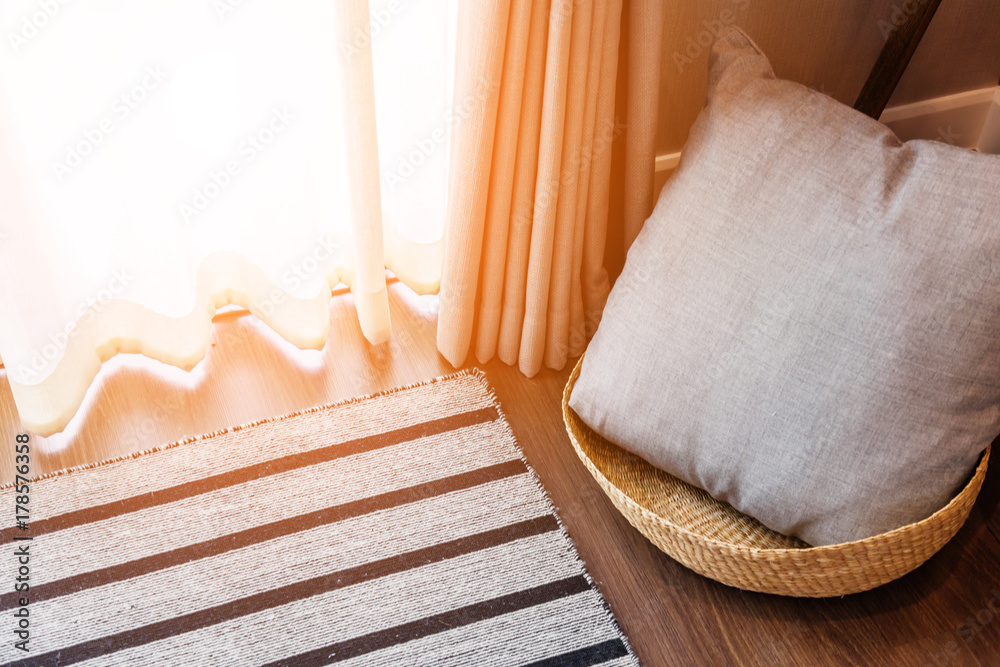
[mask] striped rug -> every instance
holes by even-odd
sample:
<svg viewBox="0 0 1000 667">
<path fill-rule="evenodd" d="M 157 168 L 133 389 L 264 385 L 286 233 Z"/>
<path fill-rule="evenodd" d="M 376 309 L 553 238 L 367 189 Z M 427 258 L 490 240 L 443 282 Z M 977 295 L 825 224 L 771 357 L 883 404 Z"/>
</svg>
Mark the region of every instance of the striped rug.
<svg viewBox="0 0 1000 667">
<path fill-rule="evenodd" d="M 207 435 L 134 456 L 42 478 L 31 485 L 30 653 L 14 649 L 14 610 L 22 593 L 11 592 L 17 565 L 14 556 L 2 556 L 3 663 L 22 665 L 234 666 L 267 665 L 636 665 L 635 659 L 522 455 L 482 373 L 471 371 L 423 384 Z M 11 552 L 16 530 L 11 512 L 4 512 L 3 542 Z M 13 489 L 3 493 L 13 506 Z"/>
</svg>

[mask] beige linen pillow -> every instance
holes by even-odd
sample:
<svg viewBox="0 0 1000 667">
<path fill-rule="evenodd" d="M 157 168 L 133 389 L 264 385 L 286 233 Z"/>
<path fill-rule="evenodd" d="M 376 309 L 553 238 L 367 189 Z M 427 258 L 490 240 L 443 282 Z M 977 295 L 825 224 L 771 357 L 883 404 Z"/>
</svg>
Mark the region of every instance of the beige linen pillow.
<svg viewBox="0 0 1000 667">
<path fill-rule="evenodd" d="M 900 142 L 885 126 L 805 86 L 776 79 L 767 59 L 743 32 L 731 28 L 720 35 L 711 55 L 707 102 L 691 133 L 680 163 L 633 247 L 587 354 L 569 405 L 598 433 L 779 531 L 819 546 L 859 539 L 925 518 L 945 504 L 966 479 L 982 451 L 1000 431 L 1000 159 L 931 141 Z"/>
</svg>

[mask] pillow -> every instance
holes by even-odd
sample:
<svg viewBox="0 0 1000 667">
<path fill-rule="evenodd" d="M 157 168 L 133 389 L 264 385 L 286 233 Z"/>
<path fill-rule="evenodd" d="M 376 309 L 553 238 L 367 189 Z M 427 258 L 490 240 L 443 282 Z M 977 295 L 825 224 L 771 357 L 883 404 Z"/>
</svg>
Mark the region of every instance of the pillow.
<svg viewBox="0 0 1000 667">
<path fill-rule="evenodd" d="M 628 255 L 626 266 L 611 294 L 601 324 L 587 352 L 569 405 L 596 432 L 778 531 L 819 546 L 866 538 L 930 516 L 957 492 L 1000 426 L 1000 159 L 928 140 L 902 143 L 885 126 L 803 85 L 776 79 L 768 60 L 744 33 L 733 27 L 720 34 L 711 54 L 707 102 L 691 132 L 680 163 Z"/>
</svg>

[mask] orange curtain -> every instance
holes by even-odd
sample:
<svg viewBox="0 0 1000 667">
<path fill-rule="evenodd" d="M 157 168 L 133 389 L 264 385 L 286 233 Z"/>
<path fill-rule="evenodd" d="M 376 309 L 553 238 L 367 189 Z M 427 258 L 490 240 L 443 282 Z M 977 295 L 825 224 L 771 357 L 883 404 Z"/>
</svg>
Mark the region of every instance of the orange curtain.
<svg viewBox="0 0 1000 667">
<path fill-rule="evenodd" d="M 453 133 L 438 336 L 438 349 L 455 366 L 463 365 L 473 345 L 476 358 L 483 363 L 496 356 L 532 377 L 544 366 L 558 370 L 582 352 L 598 321 L 610 288 L 604 258 L 608 219 L 612 145 L 620 131 L 614 115 L 622 8 L 622 0 L 470 0 L 460 4 L 455 110 L 481 103 L 482 111 L 456 127 Z"/>
<path fill-rule="evenodd" d="M 627 195 L 623 200 L 624 249 L 626 253 L 653 209 L 656 137 L 658 114 L 665 1 L 659 0 L 634 0 L 629 7 L 628 51 L 627 124 L 624 189 Z"/>
</svg>

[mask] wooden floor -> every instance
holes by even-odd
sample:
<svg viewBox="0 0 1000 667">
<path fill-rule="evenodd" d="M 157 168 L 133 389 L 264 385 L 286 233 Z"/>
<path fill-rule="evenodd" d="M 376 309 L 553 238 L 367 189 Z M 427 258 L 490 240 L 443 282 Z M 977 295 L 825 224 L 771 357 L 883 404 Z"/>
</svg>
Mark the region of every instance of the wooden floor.
<svg viewBox="0 0 1000 667">
<path fill-rule="evenodd" d="M 1000 465 L 990 474 L 969 522 L 952 543 L 915 573 L 875 591 L 835 600 L 796 600 L 742 592 L 695 575 L 658 551 L 619 516 L 572 452 L 561 422 L 560 395 L 569 371 L 543 373 L 531 380 L 499 362 L 484 365 L 523 450 L 543 481 L 587 565 L 645 665 L 1000 665 L 1000 517 L 996 511 L 1000 490 Z M 132 355 L 121 356 L 106 364 L 83 409 L 63 435 L 34 439 L 33 474 L 123 455 L 191 435 L 430 378 L 454 371 L 436 352 L 434 299 L 415 297 L 399 284 L 390 286 L 394 332 L 392 342 L 374 348 L 363 342 L 349 293 L 334 297 L 331 305 L 332 331 L 323 351 L 299 351 L 247 315 L 219 316 L 208 357 L 190 374 Z M 0 442 L 13 443 L 18 424 L 5 376 L 0 388 Z M 0 456 L 0 481 L 12 479 L 11 447 L 4 447 Z"/>
</svg>

